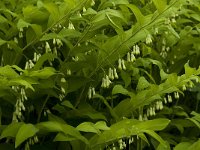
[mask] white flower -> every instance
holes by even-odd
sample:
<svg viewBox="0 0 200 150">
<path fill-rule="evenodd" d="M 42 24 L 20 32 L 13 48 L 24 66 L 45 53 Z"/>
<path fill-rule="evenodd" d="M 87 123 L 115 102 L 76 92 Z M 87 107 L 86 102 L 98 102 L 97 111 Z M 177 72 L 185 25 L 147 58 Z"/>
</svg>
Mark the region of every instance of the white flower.
<svg viewBox="0 0 200 150">
<path fill-rule="evenodd" d="M 96 94 L 95 89 L 96 88 L 92 87 L 92 95 L 94 96 Z"/>
<path fill-rule="evenodd" d="M 155 35 L 158 34 L 158 28 L 156 28 L 155 27 L 154 32 Z"/>
<path fill-rule="evenodd" d="M 128 52 L 127 55 L 127 62 L 130 62 L 131 60 L 130 52 Z"/>
<path fill-rule="evenodd" d="M 66 82 L 65 78 L 61 78 L 61 82 L 63 83 L 67 83 Z"/>
<path fill-rule="evenodd" d="M 74 30 L 75 29 L 73 24 L 70 22 L 68 26 L 68 29 L 70 29 Z"/>
<path fill-rule="evenodd" d="M 91 86 L 88 91 L 88 98 L 91 99 L 92 97 L 92 91 Z"/>
<path fill-rule="evenodd" d="M 136 45 L 135 48 L 135 54 L 138 55 L 140 54 L 140 49 L 138 45 Z"/>
<path fill-rule="evenodd" d="M 85 12 L 87 11 L 85 7 L 84 6 L 82 11 Z"/>
<path fill-rule="evenodd" d="M 115 67 L 114 70 L 114 76 L 117 80 L 118 79 L 118 75 Z"/>
<path fill-rule="evenodd" d="M 46 53 L 52 52 L 51 51 L 51 50 L 50 46 L 48 42 L 45 42 L 45 47 Z"/>
<path fill-rule="evenodd" d="M 118 69 L 122 70 L 122 61 L 119 57 L 118 62 Z"/>
<path fill-rule="evenodd" d="M 151 44 L 152 42 L 152 37 L 149 33 L 146 38 L 146 44 Z"/>
<path fill-rule="evenodd" d="M 122 69 L 125 70 L 126 70 L 126 68 L 123 58 L 121 62 L 122 66 Z"/>
<path fill-rule="evenodd" d="M 168 102 L 171 103 L 172 102 L 172 98 L 171 95 L 168 95 Z"/>
<path fill-rule="evenodd" d="M 134 62 L 136 59 L 134 54 L 133 53 L 132 51 L 131 54 L 131 62 Z"/>
<path fill-rule="evenodd" d="M 139 118 L 138 120 L 141 121 L 143 120 L 142 115 L 140 113 Z"/>
<path fill-rule="evenodd" d="M 67 75 L 71 75 L 71 70 L 69 69 L 67 69 Z"/>
<path fill-rule="evenodd" d="M 94 6 L 95 5 L 95 1 L 93 0 L 91 0 L 91 6 Z"/>
</svg>

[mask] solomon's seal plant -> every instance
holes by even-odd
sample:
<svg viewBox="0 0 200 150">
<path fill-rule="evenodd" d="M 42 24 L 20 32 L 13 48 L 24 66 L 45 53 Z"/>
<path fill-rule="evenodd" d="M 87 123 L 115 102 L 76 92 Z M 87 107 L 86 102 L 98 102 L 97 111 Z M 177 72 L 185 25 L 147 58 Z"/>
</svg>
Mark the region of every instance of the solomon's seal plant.
<svg viewBox="0 0 200 150">
<path fill-rule="evenodd" d="M 199 36 L 200 28 L 199 24 L 200 2 L 196 0 L 138 0 L 134 1 L 128 0 L 34 0 L 27 1 L 23 0 L 11 1 L 4 0 L 0 2 L 0 126 L 0 149 L 12 150 L 16 149 L 35 150 L 54 149 L 62 150 L 66 149 L 70 150 L 111 150 L 126 149 L 133 150 L 152 149 L 181 150 L 185 148 L 191 150 L 199 147 L 200 110 L 199 106 L 200 94 L 199 77 L 200 73 L 199 62 Z"/>
</svg>

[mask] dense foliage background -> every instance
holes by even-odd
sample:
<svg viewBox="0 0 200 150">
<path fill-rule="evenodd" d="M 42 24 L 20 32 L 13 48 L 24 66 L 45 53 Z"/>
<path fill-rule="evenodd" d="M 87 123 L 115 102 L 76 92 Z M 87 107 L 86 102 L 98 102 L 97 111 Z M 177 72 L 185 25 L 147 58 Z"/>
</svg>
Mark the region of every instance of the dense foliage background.
<svg viewBox="0 0 200 150">
<path fill-rule="evenodd" d="M 200 86 L 199 82 L 200 66 L 200 0 L 55 0 L 0 0 L 0 7 L 0 125 L 0 149 L 5 150 L 21 149 L 30 150 L 84 150 L 116 150 L 120 149 L 133 150 L 151 149 L 164 150 L 179 150 L 186 149 L 191 150 L 200 149 L 200 113 L 199 103 L 200 97 Z"/>
</svg>

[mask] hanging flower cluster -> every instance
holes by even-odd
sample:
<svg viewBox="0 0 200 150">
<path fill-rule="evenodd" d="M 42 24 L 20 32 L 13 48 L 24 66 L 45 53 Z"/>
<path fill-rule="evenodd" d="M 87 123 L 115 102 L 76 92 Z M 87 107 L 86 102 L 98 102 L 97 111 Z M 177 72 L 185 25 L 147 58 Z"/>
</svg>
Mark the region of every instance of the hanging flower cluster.
<svg viewBox="0 0 200 150">
<path fill-rule="evenodd" d="M 102 78 L 102 82 L 101 87 L 104 88 L 109 88 L 109 87 L 112 82 L 110 80 L 108 75 L 106 75 L 106 76 Z"/>
<path fill-rule="evenodd" d="M 30 145 L 33 145 L 39 142 L 37 135 L 35 135 L 35 136 L 28 139 L 25 145 L 25 150 L 30 150 Z"/>
<path fill-rule="evenodd" d="M 126 70 L 125 62 L 124 59 L 119 58 L 118 61 L 118 69 L 121 70 Z"/>
<path fill-rule="evenodd" d="M 59 97 L 59 98 L 61 102 L 64 98 L 66 93 L 65 88 L 61 85 L 61 94 L 60 92 Z M 63 84 L 67 83 L 66 82 L 65 78 L 61 78 L 61 84 Z"/>
<path fill-rule="evenodd" d="M 24 101 L 27 100 L 27 95 L 26 97 L 25 89 L 23 87 L 21 88 L 18 86 L 12 86 L 12 88 L 15 92 L 19 93 L 20 91 L 20 95 L 18 98 L 17 96 L 17 100 L 15 106 L 15 112 L 13 114 L 13 121 L 18 122 L 18 119 L 22 120 L 23 119 L 22 112 L 23 111 L 25 111 L 26 110 L 24 105 Z"/>
<path fill-rule="evenodd" d="M 88 98 L 90 99 L 96 94 L 95 89 L 94 87 L 89 87 L 88 94 Z"/>
</svg>

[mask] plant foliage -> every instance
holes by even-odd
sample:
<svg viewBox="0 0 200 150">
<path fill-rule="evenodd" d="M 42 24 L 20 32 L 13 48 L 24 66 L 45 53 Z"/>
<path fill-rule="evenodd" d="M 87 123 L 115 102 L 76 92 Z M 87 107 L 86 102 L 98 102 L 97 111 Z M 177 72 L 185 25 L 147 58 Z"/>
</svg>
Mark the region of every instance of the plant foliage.
<svg viewBox="0 0 200 150">
<path fill-rule="evenodd" d="M 186 148 L 190 150 L 199 149 L 200 121 L 200 111 L 199 107 L 200 93 L 199 77 L 200 73 L 199 61 L 200 55 L 200 41 L 199 37 L 200 27 L 200 2 L 196 0 L 98 0 L 9 0 L 0 0 L 0 7 L 0 128 L 0 149 L 13 150 L 13 149 L 38 150 L 71 149 L 75 150 L 126 149 L 132 150 L 136 149 L 179 150 Z"/>
</svg>

